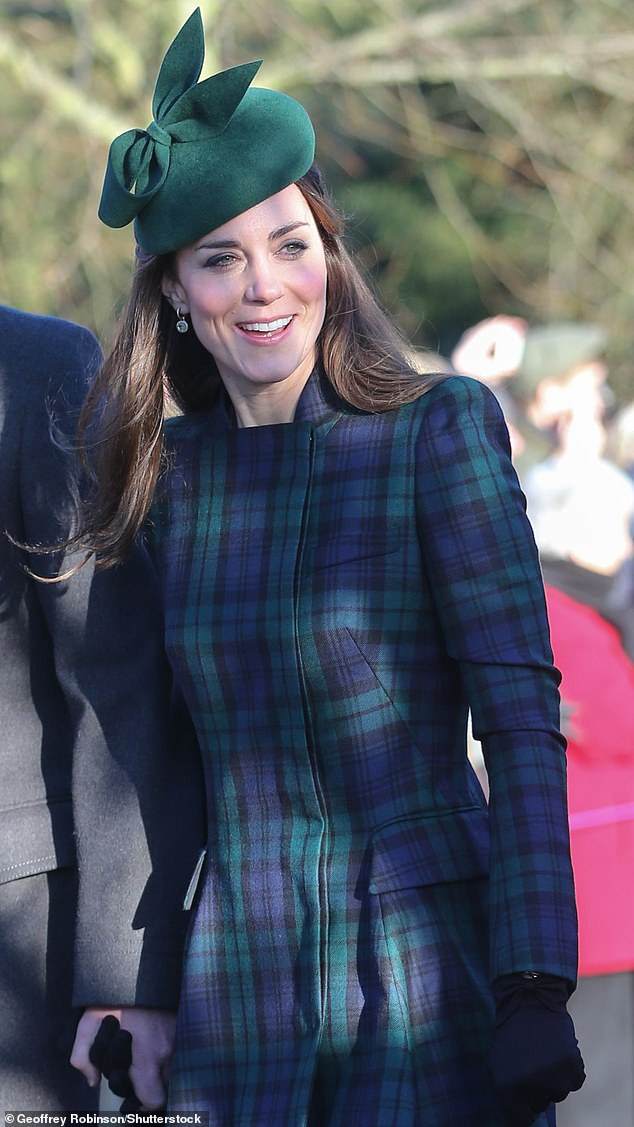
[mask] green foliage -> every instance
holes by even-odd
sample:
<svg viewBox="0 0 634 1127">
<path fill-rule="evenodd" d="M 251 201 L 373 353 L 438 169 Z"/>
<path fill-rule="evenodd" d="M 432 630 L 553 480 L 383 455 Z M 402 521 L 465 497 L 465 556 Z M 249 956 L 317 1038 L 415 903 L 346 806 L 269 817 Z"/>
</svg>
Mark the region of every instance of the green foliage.
<svg viewBox="0 0 634 1127">
<path fill-rule="evenodd" d="M 341 188 L 337 195 L 346 213 L 356 218 L 349 221 L 349 240 L 379 293 L 383 305 L 394 313 L 401 327 L 415 344 L 432 349 L 448 349 L 454 341 L 457 326 L 463 326 L 487 314 L 479 294 L 466 247 L 435 206 L 414 189 L 395 182 L 365 180 Z"/>
<path fill-rule="evenodd" d="M 518 312 L 533 322 L 571 317 L 598 320 L 610 331 L 612 377 L 622 401 L 633 397 L 631 326 L 634 319 L 634 215 L 631 188 L 634 29 L 628 0 L 363 0 L 201 0 L 208 44 L 205 73 L 252 58 L 265 58 L 258 81 L 292 92 L 307 104 L 317 127 L 319 158 L 337 198 L 351 217 L 349 236 L 384 301 L 417 343 L 446 349 L 468 324 L 497 311 Z M 131 231 L 113 232 L 100 226 L 96 213 L 108 143 L 119 130 L 149 121 L 152 86 L 164 50 L 196 0 L 105 0 L 5 0 L 0 10 L 0 80 L 4 98 L 0 123 L 0 300 L 35 310 L 54 312 L 89 324 L 107 341 L 128 285 L 132 247 Z"/>
</svg>

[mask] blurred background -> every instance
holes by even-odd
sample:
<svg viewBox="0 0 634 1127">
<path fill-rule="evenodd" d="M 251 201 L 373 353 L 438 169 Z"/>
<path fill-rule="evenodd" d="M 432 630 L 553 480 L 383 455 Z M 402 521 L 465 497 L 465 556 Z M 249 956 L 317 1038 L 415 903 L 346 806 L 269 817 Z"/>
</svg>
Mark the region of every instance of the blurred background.
<svg viewBox="0 0 634 1127">
<path fill-rule="evenodd" d="M 349 233 L 386 304 L 416 345 L 448 354 L 466 327 L 493 313 L 513 313 L 531 322 L 592 320 L 607 330 L 610 383 L 621 405 L 634 397 L 631 326 L 634 322 L 634 194 L 632 187 L 634 72 L 634 17 L 628 0 L 201 0 L 208 48 L 203 75 L 257 57 L 265 61 L 256 81 L 294 94 L 308 107 L 317 128 L 319 161 L 338 200 L 351 219 Z M 92 327 L 107 345 L 130 274 L 131 231 L 111 232 L 100 225 L 96 211 L 109 141 L 124 128 L 147 125 L 153 82 L 164 51 L 196 0 L 0 0 L 0 301 L 77 320 Z"/>
</svg>

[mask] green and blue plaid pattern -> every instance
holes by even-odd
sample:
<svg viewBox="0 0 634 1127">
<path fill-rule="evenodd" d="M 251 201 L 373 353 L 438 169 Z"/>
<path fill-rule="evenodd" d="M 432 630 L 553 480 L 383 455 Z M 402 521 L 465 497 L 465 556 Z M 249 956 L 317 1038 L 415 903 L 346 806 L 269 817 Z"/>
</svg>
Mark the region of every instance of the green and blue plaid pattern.
<svg viewBox="0 0 634 1127">
<path fill-rule="evenodd" d="M 173 1110 L 208 1110 L 213 1127 L 500 1127 L 485 1061 L 492 1014 L 490 979 L 529 967 L 576 978 L 576 920 L 567 835 L 564 745 L 558 731 L 558 676 L 552 665 L 538 557 L 509 455 L 506 430 L 495 398 L 477 382 L 451 376 L 412 405 L 379 415 L 362 414 L 337 401 L 316 372 L 305 388 L 294 423 L 240 430 L 233 426 L 225 406 L 168 423 L 169 470 L 155 503 L 152 532 L 163 592 L 169 655 L 194 718 L 204 755 L 210 830 L 206 870 L 191 922 L 170 1091 Z M 466 757 L 467 709 L 483 742 L 491 783 L 490 812 Z"/>
</svg>

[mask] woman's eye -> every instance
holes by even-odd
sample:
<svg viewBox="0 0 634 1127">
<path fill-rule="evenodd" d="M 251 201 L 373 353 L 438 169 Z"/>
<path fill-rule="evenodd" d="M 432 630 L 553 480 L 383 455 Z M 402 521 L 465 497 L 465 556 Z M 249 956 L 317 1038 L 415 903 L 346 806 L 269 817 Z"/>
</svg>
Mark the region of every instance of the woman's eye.
<svg viewBox="0 0 634 1127">
<path fill-rule="evenodd" d="M 220 254 L 214 255 L 205 260 L 203 264 L 205 268 L 218 269 L 222 269 L 230 267 L 235 261 L 235 256 L 229 253 L 222 253 Z"/>
<path fill-rule="evenodd" d="M 302 254 L 307 248 L 307 244 L 301 240 L 294 240 L 284 243 L 282 249 L 289 257 L 296 257 Z"/>
</svg>

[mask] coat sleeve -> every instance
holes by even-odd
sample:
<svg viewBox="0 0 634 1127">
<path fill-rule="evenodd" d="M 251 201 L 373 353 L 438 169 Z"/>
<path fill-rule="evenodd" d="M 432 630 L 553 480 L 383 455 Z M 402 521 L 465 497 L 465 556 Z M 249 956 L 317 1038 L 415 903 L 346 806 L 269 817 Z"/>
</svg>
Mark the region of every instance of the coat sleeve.
<svg viewBox="0 0 634 1127">
<path fill-rule="evenodd" d="M 475 737 L 481 740 L 490 786 L 491 861 L 490 866 L 490 977 L 533 968 L 576 980 L 576 914 L 569 844 L 566 796 L 565 743 L 559 729 L 559 674 L 553 667 L 543 587 L 534 538 L 525 511 L 525 503 L 511 462 L 507 430 L 494 394 L 476 381 L 459 377 L 449 379 L 429 393 L 417 449 L 417 502 L 421 548 L 449 656 L 458 663 L 469 701 Z"/>
<path fill-rule="evenodd" d="M 58 691 L 64 695 L 72 737 L 72 804 L 79 876 L 79 894 L 75 952 L 75 1004 L 132 1004 L 170 1008 L 177 1003 L 186 914 L 181 905 L 195 857 L 203 841 L 202 790 L 198 753 L 187 715 L 171 708 L 172 685 L 162 643 L 162 622 L 157 585 L 148 556 L 139 544 L 124 564 L 96 574 L 91 563 L 65 583 L 33 585 L 49 631 Z M 84 330 L 69 326 L 63 346 L 51 361 L 47 395 L 31 405 L 23 427 L 21 451 L 21 484 L 25 539 L 30 544 L 54 544 L 67 533 L 71 508 L 69 445 L 88 380 L 100 357 L 95 340 Z M 53 575 L 68 564 L 58 556 L 32 555 L 28 563 L 36 573 Z"/>
</svg>

